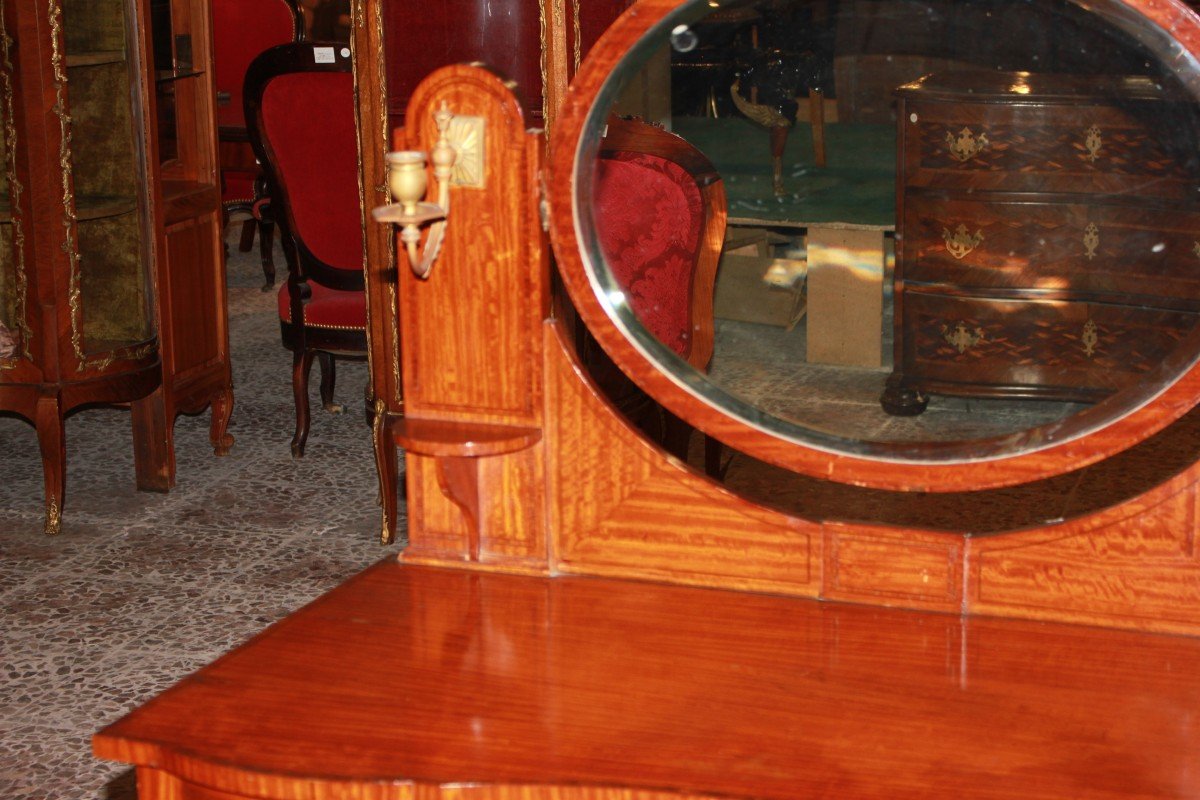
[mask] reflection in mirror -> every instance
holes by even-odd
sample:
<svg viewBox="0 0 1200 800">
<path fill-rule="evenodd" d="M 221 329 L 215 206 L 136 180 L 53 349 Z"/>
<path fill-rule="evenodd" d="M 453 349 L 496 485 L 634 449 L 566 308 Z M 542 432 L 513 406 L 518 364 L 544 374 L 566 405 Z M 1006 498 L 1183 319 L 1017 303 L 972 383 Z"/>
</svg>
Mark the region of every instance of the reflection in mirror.
<svg viewBox="0 0 1200 800">
<path fill-rule="evenodd" d="M 1082 6 L 1063 0 L 772 0 L 720 3 L 688 3 L 631 52 L 614 73 L 592 114 L 590 212 L 581 216 L 597 288 L 635 341 L 683 382 L 750 422 L 827 449 L 895 458 L 936 459 L 940 443 L 979 458 L 1021 450 L 1105 424 L 1143 403 L 1195 360 L 1200 342 L 1193 332 L 1200 307 L 1200 148 L 1195 66 L 1164 35 L 1117 3 Z M 632 117 L 641 134 L 629 135 L 610 120 Z"/>
</svg>

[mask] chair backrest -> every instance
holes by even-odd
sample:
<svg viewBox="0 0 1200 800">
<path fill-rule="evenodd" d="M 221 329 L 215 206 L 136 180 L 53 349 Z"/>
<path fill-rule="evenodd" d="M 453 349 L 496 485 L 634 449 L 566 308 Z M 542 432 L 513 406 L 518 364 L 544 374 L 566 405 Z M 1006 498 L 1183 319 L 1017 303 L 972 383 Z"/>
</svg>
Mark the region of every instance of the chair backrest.
<svg viewBox="0 0 1200 800">
<path fill-rule="evenodd" d="M 282 243 L 289 258 L 289 268 L 297 267 L 303 277 L 340 290 L 362 289 L 364 247 L 362 214 L 358 176 L 358 148 L 355 121 L 354 87 L 349 48 L 343 45 L 297 43 L 272 47 L 254 60 L 248 70 L 244 90 L 248 137 L 266 176 L 273 214 L 282 231 Z"/>
<path fill-rule="evenodd" d="M 713 299 L 717 266 L 724 238 L 727 210 L 723 182 L 710 161 L 684 139 L 645 122 L 611 117 L 600 147 L 593 201 L 599 244 L 618 282 L 624 287 L 634 314 L 655 337 L 701 371 L 706 370 L 712 354 L 714 334 Z"/>
<path fill-rule="evenodd" d="M 222 127 L 241 128 L 245 126 L 242 92 L 246 70 L 256 56 L 271 46 L 300 40 L 303 36 L 303 26 L 298 8 L 293 0 L 212 0 L 215 86 L 222 100 L 217 107 L 217 124 Z"/>
</svg>

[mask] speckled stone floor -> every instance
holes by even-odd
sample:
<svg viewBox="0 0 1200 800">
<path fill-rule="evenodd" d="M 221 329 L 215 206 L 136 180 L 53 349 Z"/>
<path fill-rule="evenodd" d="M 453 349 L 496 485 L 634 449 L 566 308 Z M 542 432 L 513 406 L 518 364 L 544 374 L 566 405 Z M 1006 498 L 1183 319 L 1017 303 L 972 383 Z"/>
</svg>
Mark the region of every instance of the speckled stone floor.
<svg viewBox="0 0 1200 800">
<path fill-rule="evenodd" d="M 360 411 L 367 370 L 362 362 L 339 362 L 337 398 L 347 404 L 347 414 L 329 415 L 316 402 L 305 459 L 293 461 L 288 450 L 294 416 L 290 388 L 290 354 L 280 346 L 273 293 L 262 293 L 257 253 L 239 254 L 234 247 L 230 261 L 230 331 L 236 400 L 230 428 L 237 441 L 227 458 L 214 458 L 207 439 L 208 416 L 181 417 L 176 424 L 177 486 L 168 495 L 135 491 L 129 412 L 94 408 L 76 414 L 67 421 L 68 478 L 63 531 L 57 538 L 44 536 L 40 458 L 32 426 L 18 419 L 0 418 L 0 799 L 12 800 L 126 800 L 134 796 L 134 779 L 128 766 L 97 761 L 90 753 L 91 733 L 370 564 L 399 550 L 378 545 L 379 512 L 369 430 Z"/>
</svg>

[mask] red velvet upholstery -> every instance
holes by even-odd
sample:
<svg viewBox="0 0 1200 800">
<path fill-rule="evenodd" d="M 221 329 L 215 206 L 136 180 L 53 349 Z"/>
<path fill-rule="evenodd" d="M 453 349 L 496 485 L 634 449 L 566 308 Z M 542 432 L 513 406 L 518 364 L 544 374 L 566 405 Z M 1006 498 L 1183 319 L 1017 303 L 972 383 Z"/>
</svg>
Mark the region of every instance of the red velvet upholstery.
<svg viewBox="0 0 1200 800">
<path fill-rule="evenodd" d="M 594 203 L 597 232 L 606 261 L 628 296 L 631 309 L 651 334 L 683 357 L 691 349 L 691 284 L 700 250 L 704 207 L 695 179 L 680 166 L 659 156 L 639 153 L 617 153 L 598 161 Z"/>
<path fill-rule="evenodd" d="M 250 206 L 258 199 L 255 194 L 254 184 L 258 175 L 257 171 L 250 171 L 230 169 L 223 169 L 222 174 L 223 184 L 222 202 Z"/>
<path fill-rule="evenodd" d="M 358 174 L 352 74 L 344 72 L 302 72 L 278 76 L 268 83 L 263 95 L 261 114 L 264 139 L 270 142 L 273 163 L 281 184 L 287 187 L 287 201 L 295 234 L 317 258 L 333 268 L 362 271 L 364 247 L 357 178 Z"/>
<path fill-rule="evenodd" d="M 216 90 L 223 95 L 227 93 L 231 101 L 217 105 L 217 126 L 245 127 L 243 106 L 243 83 L 247 67 L 257 55 L 272 46 L 296 40 L 298 36 L 293 8 L 284 0 L 212 0 L 215 79 Z"/>
<path fill-rule="evenodd" d="M 305 325 L 315 327 L 366 330 L 366 312 L 365 293 L 361 291 L 339 291 L 311 281 L 307 284 L 312 292 L 310 298 L 302 307 Z M 277 305 L 280 321 L 291 324 L 290 303 L 288 287 L 286 283 L 279 288 Z"/>
</svg>

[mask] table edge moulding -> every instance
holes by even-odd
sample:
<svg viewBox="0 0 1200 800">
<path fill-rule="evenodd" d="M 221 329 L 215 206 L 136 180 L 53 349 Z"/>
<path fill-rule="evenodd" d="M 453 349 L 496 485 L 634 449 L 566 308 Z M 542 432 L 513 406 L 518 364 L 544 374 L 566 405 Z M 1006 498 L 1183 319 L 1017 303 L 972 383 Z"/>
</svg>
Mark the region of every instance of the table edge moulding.
<svg viewBox="0 0 1200 800">
<path fill-rule="evenodd" d="M 544 186 L 558 267 L 574 306 L 602 346 L 655 400 L 708 434 L 796 469 L 878 485 L 895 480 L 912 492 L 928 484 L 965 490 L 1022 481 L 1106 457 L 1189 410 L 1200 395 L 1200 372 L 1193 367 L 1149 405 L 1041 460 L 1018 455 L 967 464 L 886 464 L 818 451 L 748 427 L 681 388 L 620 331 L 595 296 L 578 248 L 573 193 L 593 100 L 616 61 L 653 26 L 670 17 L 677 0 L 642 0 L 605 33 L 580 72 L 557 119 L 547 164 L 541 132 L 528 131 L 520 104 L 503 78 L 475 65 L 440 68 L 415 90 L 399 140 L 405 148 L 431 150 L 438 137 L 435 112 L 482 120 L 482 180 L 451 182 L 443 248 L 426 279 L 408 268 L 368 273 L 370 281 L 395 280 L 402 354 L 372 353 L 372 373 L 403 371 L 406 415 L 377 414 L 373 431 L 383 496 L 398 482 L 397 445 L 405 447 L 409 545 L 398 560 L 387 558 L 101 731 L 93 740 L 96 755 L 137 765 L 141 800 L 394 800 L 412 798 L 630 799 L 744 797 L 1174 797 L 1198 794 L 1200 627 L 1200 557 L 1195 546 L 1200 464 L 1139 495 L 1077 518 L 988 536 L 797 517 L 742 499 L 651 444 L 612 407 L 582 369 L 563 321 L 552 313 L 550 251 L 539 207 Z M 1129 0 L 1128 4 L 1200 53 L 1200 19 L 1173 0 Z"/>
</svg>

